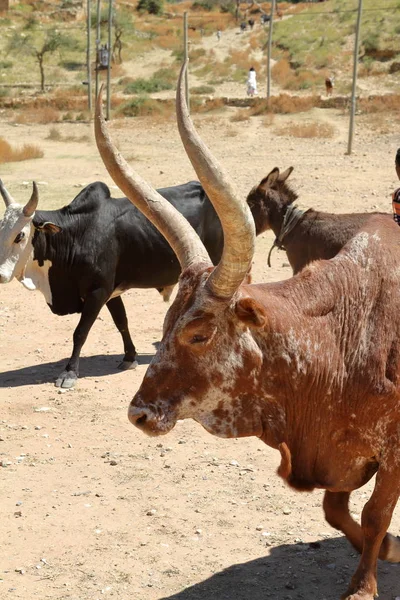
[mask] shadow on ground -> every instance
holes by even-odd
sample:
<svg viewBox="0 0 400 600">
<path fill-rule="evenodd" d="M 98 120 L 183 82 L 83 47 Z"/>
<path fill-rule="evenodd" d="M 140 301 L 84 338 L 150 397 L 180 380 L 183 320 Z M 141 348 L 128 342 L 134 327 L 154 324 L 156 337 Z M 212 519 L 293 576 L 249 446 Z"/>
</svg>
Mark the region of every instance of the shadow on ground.
<svg viewBox="0 0 400 600">
<path fill-rule="evenodd" d="M 21 386 L 55 382 L 56 378 L 64 369 L 68 359 L 64 359 L 59 361 L 53 361 L 7 371 L 0 373 L 0 388 L 9 387 L 19 387 Z M 123 355 L 95 355 L 93 356 L 80 358 L 80 379 L 87 377 L 96 377 L 116 375 L 122 373 L 117 367 L 122 360 Z M 140 365 L 148 365 L 155 354 L 139 354 L 138 361 Z"/>
<path fill-rule="evenodd" d="M 338 537 L 311 544 L 285 544 L 271 549 L 269 555 L 263 558 L 232 566 L 215 574 L 211 577 L 171 596 L 159 598 L 163 600 L 265 600 L 269 597 L 273 600 L 338 600 L 345 591 L 358 564 L 358 556 L 344 537 Z M 394 600 L 400 593 L 400 565 L 380 562 L 378 574 L 379 600 Z"/>
</svg>

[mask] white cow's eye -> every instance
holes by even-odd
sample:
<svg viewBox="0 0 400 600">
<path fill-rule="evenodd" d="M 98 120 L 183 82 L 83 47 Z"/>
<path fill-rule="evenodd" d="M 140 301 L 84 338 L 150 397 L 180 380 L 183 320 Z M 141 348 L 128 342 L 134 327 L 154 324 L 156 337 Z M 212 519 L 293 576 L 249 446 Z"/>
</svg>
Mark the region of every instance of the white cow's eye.
<svg viewBox="0 0 400 600">
<path fill-rule="evenodd" d="M 14 243 L 19 243 L 23 238 L 24 240 L 25 234 L 24 232 L 20 232 L 16 237 L 14 241 Z"/>
</svg>

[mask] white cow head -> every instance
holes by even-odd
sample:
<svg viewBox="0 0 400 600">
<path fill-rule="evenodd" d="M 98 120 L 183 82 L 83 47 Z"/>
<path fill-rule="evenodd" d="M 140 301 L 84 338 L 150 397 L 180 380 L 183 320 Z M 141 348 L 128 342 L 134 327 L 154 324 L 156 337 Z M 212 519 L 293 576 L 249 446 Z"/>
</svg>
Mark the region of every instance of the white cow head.
<svg viewBox="0 0 400 600">
<path fill-rule="evenodd" d="M 8 283 L 15 277 L 29 288 L 31 287 L 28 279 L 25 278 L 25 271 L 27 263 L 30 259 L 33 252 L 32 239 L 35 228 L 33 221 L 38 202 L 38 190 L 35 182 L 33 182 L 33 189 L 31 197 L 24 207 L 16 203 L 6 189 L 2 181 L 0 179 L 0 192 L 6 205 L 6 209 L 2 221 L 0 221 L 0 283 Z M 59 231 L 58 227 L 51 223 L 45 223 L 40 226 L 40 229 L 50 228 L 52 232 Z"/>
</svg>

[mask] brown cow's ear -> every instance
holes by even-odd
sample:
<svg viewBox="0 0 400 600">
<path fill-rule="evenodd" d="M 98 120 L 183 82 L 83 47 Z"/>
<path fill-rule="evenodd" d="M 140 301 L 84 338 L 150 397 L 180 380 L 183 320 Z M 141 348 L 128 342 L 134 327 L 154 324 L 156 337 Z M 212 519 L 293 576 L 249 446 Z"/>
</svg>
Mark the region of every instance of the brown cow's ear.
<svg viewBox="0 0 400 600">
<path fill-rule="evenodd" d="M 42 223 L 34 224 L 36 229 L 43 232 L 53 234 L 60 233 L 62 230 L 62 228 L 55 224 L 51 222 L 46 222 Z"/>
<path fill-rule="evenodd" d="M 253 299 L 254 298 L 247 297 L 238 300 L 235 307 L 236 314 L 238 318 L 248 326 L 251 327 L 263 328 L 267 325 L 268 319 L 267 315 L 263 306 Z"/>
</svg>

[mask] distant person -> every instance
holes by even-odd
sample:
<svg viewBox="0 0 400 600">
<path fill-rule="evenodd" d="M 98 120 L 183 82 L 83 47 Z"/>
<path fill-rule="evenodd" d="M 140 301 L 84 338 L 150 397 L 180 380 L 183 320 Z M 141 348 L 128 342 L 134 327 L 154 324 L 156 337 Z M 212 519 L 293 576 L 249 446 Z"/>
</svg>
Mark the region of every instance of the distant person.
<svg viewBox="0 0 400 600">
<path fill-rule="evenodd" d="M 216 34 L 217 36 L 217 40 L 220 41 L 221 37 L 221 31 L 222 30 L 218 29 Z"/>
<path fill-rule="evenodd" d="M 247 83 L 247 94 L 249 97 L 253 97 L 258 94 L 257 93 L 257 89 L 256 72 L 253 66 L 249 70 L 248 74 Z"/>
<path fill-rule="evenodd" d="M 247 29 L 247 25 L 245 21 L 241 22 L 240 26 L 240 30 L 242 33 Z"/>
<path fill-rule="evenodd" d="M 255 23 L 255 22 L 253 18 L 250 18 L 248 21 L 249 26 L 252 31 Z"/>
<path fill-rule="evenodd" d="M 392 195 L 392 199 L 393 217 L 395 222 L 400 226 L 400 187 L 394 191 Z M 400 180 L 400 147 L 397 151 L 395 159 L 395 168 L 398 179 Z"/>
<path fill-rule="evenodd" d="M 333 92 L 334 82 L 334 78 L 333 76 L 331 77 L 327 77 L 325 80 L 326 94 L 327 96 L 331 96 Z"/>
</svg>

